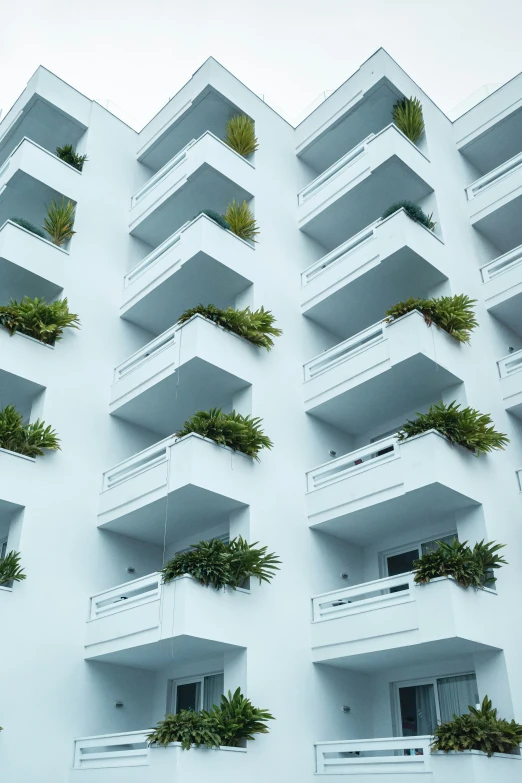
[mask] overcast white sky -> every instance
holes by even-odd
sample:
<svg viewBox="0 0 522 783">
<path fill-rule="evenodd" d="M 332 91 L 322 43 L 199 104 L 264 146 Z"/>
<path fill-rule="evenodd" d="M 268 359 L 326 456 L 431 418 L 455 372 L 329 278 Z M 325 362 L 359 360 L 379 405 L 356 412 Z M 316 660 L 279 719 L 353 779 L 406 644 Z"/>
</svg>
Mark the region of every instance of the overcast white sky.
<svg viewBox="0 0 522 783">
<path fill-rule="evenodd" d="M 503 83 L 522 71 L 522 0 L 306 0 L 157 0 L 17 0 L 5 0 L 0 41 L 0 108 L 7 111 L 40 63 L 91 98 L 110 100 L 133 118 L 139 130 L 211 54 L 249 87 L 294 119 L 323 91 L 336 88 L 382 45 L 443 110 L 448 111 L 484 84 Z"/>
</svg>

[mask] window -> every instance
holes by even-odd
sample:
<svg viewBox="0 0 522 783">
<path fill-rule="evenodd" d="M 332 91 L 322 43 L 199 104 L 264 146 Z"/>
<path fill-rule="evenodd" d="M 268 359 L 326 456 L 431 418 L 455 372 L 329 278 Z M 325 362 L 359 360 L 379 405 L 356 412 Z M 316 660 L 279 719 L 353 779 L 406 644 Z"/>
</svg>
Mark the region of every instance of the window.
<svg viewBox="0 0 522 783">
<path fill-rule="evenodd" d="M 408 736 L 431 735 L 438 722 L 445 722 L 451 720 L 454 714 L 459 715 L 467 713 L 469 706 L 478 705 L 479 699 L 475 673 L 469 673 L 449 677 L 433 678 L 421 681 L 394 684 L 394 697 L 396 718 L 399 736 Z"/>
<path fill-rule="evenodd" d="M 423 554 L 437 549 L 439 541 L 450 543 L 457 538 L 457 533 L 450 533 L 439 537 L 433 540 L 426 541 L 413 544 L 383 554 L 384 564 L 384 575 L 393 576 L 411 571 L 414 562 Z"/>
<path fill-rule="evenodd" d="M 0 540 L 0 560 L 4 559 L 5 556 L 7 551 L 7 539 L 2 539 L 4 540 Z"/>
<path fill-rule="evenodd" d="M 210 710 L 214 704 L 219 704 L 224 690 L 224 674 L 218 673 L 176 680 L 170 680 L 168 684 L 167 705 L 167 712 L 176 714 L 184 710 L 199 712 L 201 709 Z"/>
</svg>

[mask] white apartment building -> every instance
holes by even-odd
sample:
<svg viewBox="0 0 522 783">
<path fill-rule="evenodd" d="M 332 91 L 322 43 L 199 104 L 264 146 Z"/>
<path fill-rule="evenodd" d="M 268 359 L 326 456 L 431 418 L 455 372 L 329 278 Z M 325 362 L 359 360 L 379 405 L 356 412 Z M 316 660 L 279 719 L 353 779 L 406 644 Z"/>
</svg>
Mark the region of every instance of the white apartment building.
<svg viewBox="0 0 522 783">
<path fill-rule="evenodd" d="M 521 756 L 429 753 L 433 726 L 489 696 L 503 718 L 522 720 L 521 632 L 518 599 L 522 592 L 522 546 L 519 471 L 522 457 L 522 74 L 452 123 L 383 49 L 378 51 L 295 129 L 211 57 L 139 134 L 41 66 L 0 125 L 0 306 L 13 297 L 66 297 L 82 324 L 52 348 L 0 328 L 0 408 L 14 404 L 29 422 L 41 418 L 58 432 L 62 449 L 33 459 L 0 449 L 0 539 L 6 551 L 19 551 L 27 580 L 0 589 L 0 779 L 10 783 L 240 783 L 309 783 L 331 779 L 348 783 L 511 783 L 522 779 Z M 269 731 L 243 749 L 148 748 L 147 732 L 180 702 L 199 707 L 236 687 L 275 716 Z M 283 565 L 271 583 L 236 591 L 205 588 L 186 576 L 164 585 L 158 571 L 173 554 L 202 539 L 240 535 L 277 553 Z M 500 569 L 495 589 L 465 590 L 446 578 L 419 587 L 410 574 L 412 561 L 434 541 L 457 535 L 461 541 L 499 541 L 509 564 Z M 477 457 L 432 431 L 400 443 L 394 435 L 404 422 L 439 400 L 469 405 L 489 415 L 511 441 L 505 450 Z M 198 436 L 173 436 L 191 414 L 214 407 L 259 417 L 275 446 L 257 461 Z M 427 325 L 419 312 L 385 324 L 384 311 L 401 299 L 462 293 L 474 298 L 478 323 L 468 346 Z M 180 313 L 200 303 L 270 309 L 283 333 L 268 353 L 198 316 L 178 327 Z M 76 204 L 75 235 L 67 246 L 58 247 L 11 221 L 16 215 L 41 226 L 46 203 L 63 197 Z M 200 212 L 206 208 L 222 213 L 232 199 L 248 201 L 261 231 L 256 244 L 245 242 Z M 238 113 L 253 119 L 260 149 L 248 160 L 222 142 L 227 120 Z M 412 96 L 422 102 L 426 132 L 415 145 L 391 122 L 395 101 Z M 401 211 L 381 221 L 391 203 L 409 199 L 434 217 L 432 232 Z M 58 158 L 55 149 L 67 142 L 89 158 L 81 173 Z"/>
</svg>

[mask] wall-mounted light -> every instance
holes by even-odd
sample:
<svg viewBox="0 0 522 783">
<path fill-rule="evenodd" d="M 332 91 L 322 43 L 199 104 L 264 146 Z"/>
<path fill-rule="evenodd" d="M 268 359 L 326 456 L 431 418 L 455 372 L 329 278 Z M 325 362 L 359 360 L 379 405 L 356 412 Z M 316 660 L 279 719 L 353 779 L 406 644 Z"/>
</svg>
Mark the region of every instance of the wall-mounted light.
<svg viewBox="0 0 522 783">
<path fill-rule="evenodd" d="M 514 352 L 515 349 L 511 346 L 509 346 L 508 349 L 508 351 L 510 354 Z"/>
<path fill-rule="evenodd" d="M 337 452 L 334 450 L 330 450 L 329 453 L 332 458 L 335 458 L 337 456 Z"/>
<path fill-rule="evenodd" d="M 114 707 L 117 708 L 122 708 L 124 705 L 122 701 L 117 701 L 114 703 Z"/>
<path fill-rule="evenodd" d="M 346 573 L 344 572 L 340 574 L 340 578 L 345 580 L 346 579 L 350 578 L 349 577 L 348 573 Z"/>
<path fill-rule="evenodd" d="M 131 566 L 128 566 L 126 570 L 127 572 L 131 574 L 135 573 L 135 567 Z"/>
<path fill-rule="evenodd" d="M 345 704 L 342 708 L 343 712 L 345 713 L 349 713 L 351 710 L 350 706 L 346 705 Z"/>
</svg>

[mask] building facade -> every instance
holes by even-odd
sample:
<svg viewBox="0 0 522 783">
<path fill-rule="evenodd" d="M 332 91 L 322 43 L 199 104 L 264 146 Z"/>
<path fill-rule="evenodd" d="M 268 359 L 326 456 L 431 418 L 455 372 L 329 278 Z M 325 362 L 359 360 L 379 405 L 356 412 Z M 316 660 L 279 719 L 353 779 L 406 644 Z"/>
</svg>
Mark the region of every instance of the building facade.
<svg viewBox="0 0 522 783">
<path fill-rule="evenodd" d="M 522 638 L 516 600 L 521 590 L 522 555 L 518 469 L 522 467 L 522 79 L 518 76 L 452 123 L 385 52 L 381 49 L 295 129 L 211 58 L 139 134 L 42 67 L 0 124 L 0 305 L 23 297 L 66 298 L 82 324 L 53 347 L 0 328 L 0 409 L 13 404 L 30 423 L 42 418 L 61 438 L 61 450 L 32 459 L 0 448 L 0 552 L 19 551 L 27 580 L 0 588 L 1 629 L 0 750 L 2 777 L 14 783 L 113 783 L 310 781 L 334 775 L 351 783 L 491 781 L 515 782 L 522 774 L 520 756 L 440 755 L 428 751 L 433 726 L 489 696 L 504 718 L 522 720 L 522 672 L 517 662 Z M 200 709 L 236 687 L 275 716 L 268 734 L 235 749 L 148 748 L 145 738 L 151 727 L 181 704 Z M 187 575 L 164 585 L 158 572 L 169 558 L 200 540 L 241 536 L 275 551 L 283 563 L 273 582 L 240 590 L 205 588 Z M 506 561 L 494 589 L 463 589 L 448 578 L 417 586 L 410 572 L 413 561 L 440 539 L 474 542 L 503 542 Z M 431 431 L 399 443 L 395 434 L 405 422 L 440 400 L 486 412 L 510 441 L 504 450 L 478 457 Z M 197 435 L 173 436 L 194 412 L 217 407 L 259 417 L 274 446 L 254 460 Z M 477 326 L 468 345 L 427 324 L 416 310 L 389 324 L 383 313 L 402 299 L 462 294 L 476 300 Z M 268 352 L 198 316 L 179 326 L 180 313 L 199 304 L 270 309 L 283 333 Z M 76 206 L 73 238 L 60 247 L 15 223 L 14 216 L 42 226 L 48 203 L 64 198 Z M 223 212 L 232 200 L 248 203 L 260 228 L 258 243 L 248 242 L 221 227 L 201 210 Z M 226 122 L 239 113 L 254 120 L 259 149 L 248 160 L 223 143 Z M 426 131 L 414 145 L 392 122 L 393 105 L 411 95 L 422 103 Z M 433 231 L 411 219 L 403 209 L 382 220 L 388 207 L 406 199 L 433 216 Z M 57 157 L 54 150 L 65 142 L 89 157 L 81 172 Z"/>
</svg>

